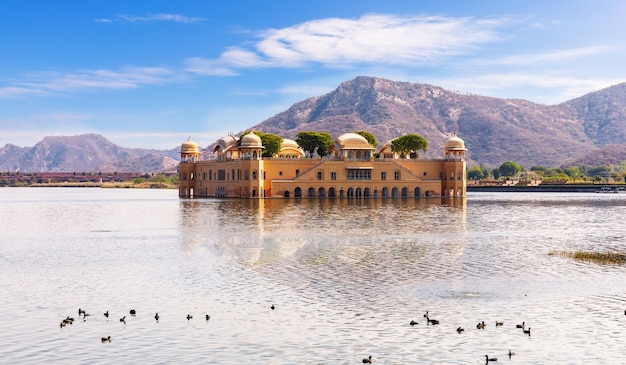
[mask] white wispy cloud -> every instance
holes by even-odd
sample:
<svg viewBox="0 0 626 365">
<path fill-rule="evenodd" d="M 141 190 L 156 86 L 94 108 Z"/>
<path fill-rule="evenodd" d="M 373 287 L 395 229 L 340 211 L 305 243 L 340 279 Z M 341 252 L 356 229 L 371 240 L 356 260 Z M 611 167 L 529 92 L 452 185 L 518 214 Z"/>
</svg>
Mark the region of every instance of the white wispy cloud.
<svg viewBox="0 0 626 365">
<path fill-rule="evenodd" d="M 234 75 L 237 69 L 268 67 L 300 67 L 311 64 L 319 64 L 329 67 L 344 67 L 357 64 L 418 65 L 440 60 L 446 57 L 468 53 L 484 44 L 504 40 L 503 29 L 516 21 L 510 18 L 460 18 L 413 16 L 402 17 L 390 15 L 370 14 L 354 19 L 331 18 L 309 21 L 291 27 L 261 31 L 257 36 L 261 39 L 249 47 L 230 47 L 217 59 L 194 58 L 189 71 L 201 74 L 215 74 L 217 69 L 222 74 L 228 74 L 227 69 Z"/>
<path fill-rule="evenodd" d="M 542 52 L 531 54 L 521 54 L 492 59 L 486 59 L 474 60 L 473 63 L 485 66 L 531 66 L 553 64 L 556 62 L 567 62 L 574 61 L 578 62 L 581 58 L 602 55 L 619 49 L 613 46 L 596 46 L 594 47 L 587 47 L 557 50 L 550 52 Z"/>
<path fill-rule="evenodd" d="M 527 94 L 529 89 L 544 90 L 544 93 L 537 93 L 535 98 L 524 98 L 530 101 L 548 104 L 555 104 L 579 97 L 587 93 L 605 88 L 615 84 L 615 79 L 586 77 L 574 77 L 555 71 L 531 72 L 517 71 L 519 72 L 510 72 L 475 74 L 471 76 L 463 76 L 451 78 L 434 79 L 429 81 L 449 89 L 464 92 L 470 91 L 474 94 L 489 95 L 500 97 L 505 89 L 510 98 L 515 98 L 514 94 L 516 90 L 524 90 Z"/>
<path fill-rule="evenodd" d="M 177 14 L 172 14 L 161 13 L 157 14 L 151 14 L 143 16 L 119 15 L 113 18 L 102 18 L 94 20 L 100 23 L 109 23 L 120 22 L 137 23 L 160 22 L 164 21 L 182 23 L 195 23 L 204 21 L 207 19 L 196 17 L 190 17 Z"/>
<path fill-rule="evenodd" d="M 154 85 L 177 82 L 187 77 L 186 75 L 175 70 L 162 67 L 128 67 L 121 70 L 86 70 L 66 73 L 58 72 L 45 72 L 28 74 L 21 80 L 14 83 L 16 85 L 0 88 L 0 97 L 5 99 L 33 95 L 47 95 L 59 92 L 67 92 L 83 90 L 104 89 L 125 89 L 136 88 L 146 85 Z"/>
</svg>

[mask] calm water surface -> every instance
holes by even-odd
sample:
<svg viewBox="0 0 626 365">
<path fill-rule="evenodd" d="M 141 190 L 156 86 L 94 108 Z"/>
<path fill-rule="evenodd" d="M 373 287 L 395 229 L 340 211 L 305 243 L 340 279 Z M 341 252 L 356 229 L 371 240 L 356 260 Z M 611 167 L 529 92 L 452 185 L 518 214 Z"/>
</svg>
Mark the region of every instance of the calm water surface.
<svg viewBox="0 0 626 365">
<path fill-rule="evenodd" d="M 54 363 L 59 364 L 356 364 L 371 354 L 376 364 L 484 364 L 486 354 L 510 364 L 626 364 L 626 267 L 585 263 L 547 254 L 554 250 L 626 251 L 626 194 L 566 194 L 470 193 L 465 204 L 447 200 L 180 200 L 174 190 L 50 188 L 1 188 L 0 197 L 0 364 Z M 441 324 L 428 326 L 423 315 L 426 311 Z M 78 320 L 61 329 L 59 322 L 68 315 Z M 532 330 L 530 337 L 514 326 L 523 322 Z M 92 315 L 79 320 L 77 308 L 84 308 Z M 475 329 L 480 321 L 487 323 L 484 330 Z M 111 342 L 101 343 L 101 336 L 111 336 Z M 506 355 L 509 349 L 517 354 L 510 359 Z"/>
</svg>

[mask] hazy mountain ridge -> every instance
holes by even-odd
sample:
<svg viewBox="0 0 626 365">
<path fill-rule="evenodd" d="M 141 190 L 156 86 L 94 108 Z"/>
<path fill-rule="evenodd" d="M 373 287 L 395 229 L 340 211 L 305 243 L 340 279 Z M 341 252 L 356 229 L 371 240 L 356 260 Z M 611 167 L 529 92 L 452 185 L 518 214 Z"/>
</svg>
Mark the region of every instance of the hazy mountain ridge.
<svg viewBox="0 0 626 365">
<path fill-rule="evenodd" d="M 79 172 L 83 171 L 120 172 L 144 172 L 175 171 L 178 160 L 178 150 L 163 151 L 159 150 L 125 148 L 114 144 L 101 135 L 95 134 L 86 134 L 74 136 L 47 136 L 31 148 L 25 147 L 19 147 L 8 144 L 0 149 L 0 171 L 49 172 Z"/>
<path fill-rule="evenodd" d="M 430 145 L 423 157 L 442 158 L 445 139 L 454 132 L 465 141 L 471 163 L 494 167 L 508 160 L 516 161 L 528 168 L 537 165 L 552 167 L 575 164 L 593 165 L 626 161 L 626 82 L 556 105 L 543 105 L 520 99 L 505 99 L 452 92 L 436 86 L 361 76 L 341 84 L 332 92 L 300 101 L 284 111 L 248 129 L 279 135 L 285 138 L 295 138 L 299 131 L 328 131 L 334 138 L 343 133 L 364 130 L 371 132 L 378 138 L 379 146 L 392 139 L 407 133 L 418 133 L 428 140 Z M 96 133 L 69 137 L 47 137 L 31 148 L 8 144 L 0 149 L 0 171 L 51 172 L 93 171 L 112 172 L 144 172 L 175 171 L 179 158 L 179 145 L 170 150 L 133 149 L 117 146 Z M 208 147 L 202 154 L 208 157 L 212 149 Z"/>
</svg>

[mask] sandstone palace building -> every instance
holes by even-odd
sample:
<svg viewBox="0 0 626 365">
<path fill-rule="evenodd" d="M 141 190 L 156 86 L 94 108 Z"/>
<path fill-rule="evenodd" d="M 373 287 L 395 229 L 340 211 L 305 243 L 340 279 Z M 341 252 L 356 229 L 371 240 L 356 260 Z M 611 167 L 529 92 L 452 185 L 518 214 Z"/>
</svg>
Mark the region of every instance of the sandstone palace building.
<svg viewBox="0 0 626 365">
<path fill-rule="evenodd" d="M 199 149 L 197 144 L 190 139 L 182 144 L 180 152 L 181 160 L 179 167 L 179 197 L 184 198 L 200 197 L 273 198 L 414 198 L 437 197 L 464 198 L 466 194 L 466 169 L 464 141 L 456 136 L 449 137 L 445 143 L 445 157 L 441 159 L 414 159 L 402 158 L 391 150 L 391 142 L 385 143 L 375 156 L 375 148 L 361 135 L 347 132 L 336 139 L 327 157 L 306 157 L 304 152 L 294 140 L 284 139 L 279 152 L 271 158 L 261 157 L 264 149 L 260 137 L 252 133 L 243 136 L 240 142 L 232 135 L 222 138 L 213 150 L 214 158 L 199 161 Z"/>
</svg>

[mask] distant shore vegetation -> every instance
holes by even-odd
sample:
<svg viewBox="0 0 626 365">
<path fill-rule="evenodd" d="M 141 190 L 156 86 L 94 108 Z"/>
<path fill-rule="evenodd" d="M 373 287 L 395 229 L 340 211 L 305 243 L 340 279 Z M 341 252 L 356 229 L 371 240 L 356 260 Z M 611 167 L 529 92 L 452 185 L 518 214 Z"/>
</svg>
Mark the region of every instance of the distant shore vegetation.
<svg viewBox="0 0 626 365">
<path fill-rule="evenodd" d="M 179 180 L 177 173 L 142 173 L 92 172 L 50 173 L 38 173 L 6 172 L 0 174 L 0 187 L 90 187 L 113 188 L 144 188 L 177 189 Z"/>
<path fill-rule="evenodd" d="M 574 259 L 578 261 L 582 261 L 589 262 L 606 265 L 621 265 L 626 263 L 626 253 L 612 252 L 604 252 L 582 251 L 550 251 L 549 255 L 553 256 L 557 256 L 569 258 Z"/>
<path fill-rule="evenodd" d="M 609 184 L 626 183 L 626 161 L 621 162 L 619 165 L 582 166 L 560 167 L 551 168 L 543 166 L 533 166 L 527 169 L 514 161 L 506 161 L 499 166 L 491 169 L 483 166 L 475 166 L 468 169 L 467 174 L 468 181 L 491 181 L 514 180 L 523 183 L 531 184 L 534 182 L 540 182 L 544 184 L 562 184 L 581 183 L 593 184 L 604 183 Z"/>
</svg>

